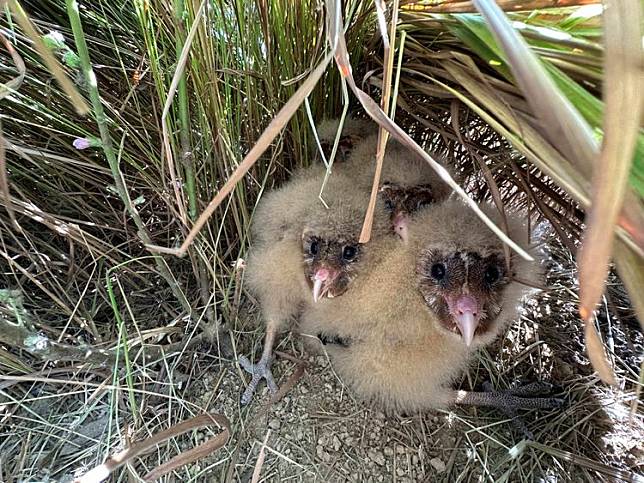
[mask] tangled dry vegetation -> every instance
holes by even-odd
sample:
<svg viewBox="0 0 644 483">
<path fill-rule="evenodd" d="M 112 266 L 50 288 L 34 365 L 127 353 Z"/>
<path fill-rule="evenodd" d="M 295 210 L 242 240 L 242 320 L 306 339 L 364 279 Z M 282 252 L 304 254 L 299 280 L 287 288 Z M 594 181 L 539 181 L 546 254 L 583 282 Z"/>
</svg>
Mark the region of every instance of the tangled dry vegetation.
<svg viewBox="0 0 644 483">
<path fill-rule="evenodd" d="M 113 480 L 161 477 L 164 481 L 282 481 L 643 481 L 644 419 L 638 400 L 642 385 L 644 339 L 635 314 L 644 288 L 639 227 L 623 221 L 641 221 L 644 160 L 638 120 L 635 131 L 635 162 L 619 184 L 617 165 L 609 178 L 624 188 L 626 200 L 615 250 L 620 278 L 611 270 L 595 321 L 616 377 L 616 387 L 602 385 L 586 354 L 583 325 L 578 317 L 579 273 L 574 256 L 582 238 L 591 182 L 588 166 L 555 142 L 502 49 L 469 2 L 440 1 L 431 8 L 400 8 L 391 54 L 384 50 L 376 9 L 382 2 L 348 1 L 343 5 L 347 51 L 358 87 L 376 99 L 391 89 L 396 95 L 395 122 L 438 158 L 456 167 L 458 181 L 474 199 L 493 201 L 523 212 L 545 227 L 548 289 L 526 306 L 521 320 L 471 368 L 461 385 L 473 389 L 489 379 L 502 388 L 532 378 L 553 381 L 568 403 L 559 413 L 525 415 L 535 440 L 527 442 L 511 423 L 493 411 L 459 410 L 418 415 L 384 414 L 351 396 L 324 357 L 308 357 L 294 334 L 281 339 L 276 372 L 285 391 L 275 403 L 266 395 L 247 408 L 238 403 L 246 378 L 237 364 L 238 354 L 258 353 L 262 336 L 256 304 L 244 290 L 240 260 L 249 246 L 248 227 L 258 196 L 288 179 L 291 169 L 309 164 L 316 149 L 309 122 L 342 113 L 345 86 L 337 68 L 330 65 L 295 114 L 202 227 L 183 259 L 150 250 L 148 244 L 177 249 L 192 225 L 242 162 L 276 114 L 328 57 L 326 11 L 322 2 L 185 0 L 111 1 L 36 0 L 3 4 L 0 109 L 3 140 L 0 167 L 0 481 L 70 481 L 123 450 L 130 459 L 113 473 Z M 516 26 L 590 128 L 599 131 L 614 105 L 601 103 L 603 83 L 615 78 L 604 67 L 599 9 L 551 9 L 511 14 Z M 544 9 L 552 2 L 535 0 L 521 3 Z M 507 0 L 497 2 L 512 11 L 519 2 Z M 565 1 L 565 5 L 595 4 L 591 0 Z M 188 452 L 203 443 L 201 454 Z"/>
</svg>

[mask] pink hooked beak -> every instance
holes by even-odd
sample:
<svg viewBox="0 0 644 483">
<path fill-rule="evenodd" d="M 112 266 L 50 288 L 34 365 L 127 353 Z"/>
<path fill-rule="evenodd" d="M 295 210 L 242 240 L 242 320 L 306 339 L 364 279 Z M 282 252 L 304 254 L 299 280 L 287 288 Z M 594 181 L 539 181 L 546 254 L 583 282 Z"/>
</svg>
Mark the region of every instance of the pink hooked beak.
<svg viewBox="0 0 644 483">
<path fill-rule="evenodd" d="M 329 269 L 325 268 L 319 268 L 315 273 L 313 279 L 314 283 L 313 286 L 313 298 L 316 303 L 325 295 L 328 290 L 329 283 L 334 279 L 333 274 Z"/>
<path fill-rule="evenodd" d="M 464 342 L 466 346 L 470 346 L 472 342 L 481 316 L 481 312 L 478 301 L 470 295 L 462 294 L 457 298 L 450 311 L 455 319 Z"/>
</svg>

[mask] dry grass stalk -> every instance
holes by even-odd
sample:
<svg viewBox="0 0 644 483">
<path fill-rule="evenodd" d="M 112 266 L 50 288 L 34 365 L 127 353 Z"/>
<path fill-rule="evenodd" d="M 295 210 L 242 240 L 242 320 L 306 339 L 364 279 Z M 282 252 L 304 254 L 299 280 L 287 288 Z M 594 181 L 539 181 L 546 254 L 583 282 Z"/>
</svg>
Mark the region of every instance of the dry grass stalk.
<svg viewBox="0 0 644 483">
<path fill-rule="evenodd" d="M 447 14 L 466 13 L 472 13 L 477 11 L 473 1 L 463 0 L 447 0 L 431 1 L 427 2 L 415 0 L 407 0 L 402 3 L 401 7 L 405 10 L 412 11 L 418 11 L 430 13 L 443 13 Z M 520 11 L 529 11 L 546 9 L 551 8 L 561 8 L 574 7 L 601 3 L 601 0 L 496 0 L 499 7 L 505 12 Z"/>
<path fill-rule="evenodd" d="M 143 479 L 150 482 L 156 480 L 175 469 L 195 461 L 224 446 L 230 437 L 231 431 L 230 422 L 223 415 L 207 413 L 195 417 L 177 424 L 146 439 L 133 445 L 127 449 L 110 457 L 102 464 L 94 468 L 75 480 L 75 483 L 97 483 L 108 478 L 111 473 L 129 461 L 152 450 L 165 441 L 197 428 L 212 425 L 216 425 L 224 431 L 198 447 L 180 454 L 146 474 Z"/>
<path fill-rule="evenodd" d="M 186 252 L 210 217 L 233 189 L 264 152 L 294 114 L 306 97 L 313 89 L 324 72 L 332 57 L 328 55 L 311 73 L 304 83 L 299 88 L 294 96 L 290 99 L 273 119 L 241 163 L 222 188 L 203 211 L 179 248 L 173 249 L 148 244 L 148 249 L 161 253 L 173 254 L 180 257 L 184 256 Z"/>
<path fill-rule="evenodd" d="M 381 109 L 386 113 L 390 111 L 392 80 L 394 60 L 394 53 L 392 45 L 395 46 L 399 4 L 398 0 L 394 1 L 391 7 L 390 31 L 388 35 L 386 27 L 385 4 L 380 0 L 375 1 L 378 19 L 378 23 L 383 42 L 383 55 L 385 67 L 383 74 L 383 87 L 381 103 Z M 376 156 L 376 165 L 370 199 L 359 239 L 359 243 L 367 243 L 370 239 L 376 202 L 380 186 L 380 180 L 387 142 L 390 134 L 381 125 L 378 134 Z M 400 47 L 402 50 L 403 46 L 401 43 Z"/>
<path fill-rule="evenodd" d="M 644 34 L 642 5 L 638 0 L 606 2 L 604 17 L 605 68 L 604 93 L 605 110 L 603 127 L 604 133 L 602 148 L 596 161 L 592 179 L 593 189 L 593 203 L 588 216 L 587 226 L 579 256 L 580 284 L 580 314 L 587 324 L 591 321 L 593 312 L 603 292 L 613 250 L 615 226 L 628 189 L 629 176 L 640 132 L 641 110 L 631 108 L 642 103 L 644 94 L 643 90 L 641 66 L 644 60 L 641 42 Z M 644 225 L 636 231 L 644 233 Z"/>
</svg>

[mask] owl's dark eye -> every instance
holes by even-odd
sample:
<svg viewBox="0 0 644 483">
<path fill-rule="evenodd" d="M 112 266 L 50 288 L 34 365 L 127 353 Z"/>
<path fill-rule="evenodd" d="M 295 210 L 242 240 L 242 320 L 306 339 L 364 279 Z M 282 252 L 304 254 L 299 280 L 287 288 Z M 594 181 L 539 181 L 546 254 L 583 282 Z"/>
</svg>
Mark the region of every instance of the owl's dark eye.
<svg viewBox="0 0 644 483">
<path fill-rule="evenodd" d="M 312 240 L 309 247 L 309 253 L 312 255 L 317 255 L 319 252 L 319 244 L 318 240 Z"/>
<path fill-rule="evenodd" d="M 446 268 L 444 264 L 442 263 L 436 263 L 431 266 L 430 273 L 431 277 L 436 280 L 440 281 L 444 279 L 446 275 Z"/>
<path fill-rule="evenodd" d="M 350 261 L 354 259 L 357 253 L 357 249 L 355 246 L 349 245 L 344 247 L 342 255 L 343 259 L 347 261 Z"/>
<path fill-rule="evenodd" d="M 498 281 L 501 277 L 500 271 L 496 265 L 492 265 L 486 268 L 484 275 L 484 280 L 488 285 L 492 285 Z"/>
</svg>

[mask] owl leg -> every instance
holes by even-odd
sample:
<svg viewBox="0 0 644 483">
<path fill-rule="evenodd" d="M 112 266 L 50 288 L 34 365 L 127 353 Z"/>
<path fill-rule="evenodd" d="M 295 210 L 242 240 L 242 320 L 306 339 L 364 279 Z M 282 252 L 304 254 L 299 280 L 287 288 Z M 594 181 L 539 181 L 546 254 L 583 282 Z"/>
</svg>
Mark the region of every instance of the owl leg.
<svg viewBox="0 0 644 483">
<path fill-rule="evenodd" d="M 252 375 L 251 380 L 241 398 L 241 402 L 245 405 L 249 403 L 261 379 L 266 379 L 267 385 L 271 393 L 276 393 L 278 389 L 270 368 L 273 358 L 273 347 L 277 332 L 277 325 L 270 320 L 267 325 L 266 333 L 263 351 L 261 358 L 256 364 L 252 364 L 246 356 L 240 356 L 239 361 L 240 365 L 248 372 Z"/>
<path fill-rule="evenodd" d="M 564 399 L 552 397 L 539 397 L 552 391 L 552 385 L 541 382 L 536 382 L 506 390 L 494 390 L 489 383 L 484 384 L 485 392 L 455 391 L 454 396 L 454 403 L 462 405 L 492 407 L 500 409 L 506 416 L 510 418 L 517 429 L 528 439 L 533 439 L 533 434 L 517 414 L 517 410 L 524 409 L 551 409 L 560 408 L 564 403 Z"/>
</svg>

